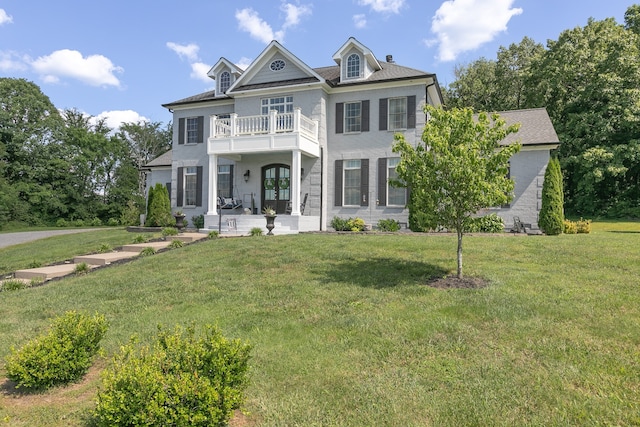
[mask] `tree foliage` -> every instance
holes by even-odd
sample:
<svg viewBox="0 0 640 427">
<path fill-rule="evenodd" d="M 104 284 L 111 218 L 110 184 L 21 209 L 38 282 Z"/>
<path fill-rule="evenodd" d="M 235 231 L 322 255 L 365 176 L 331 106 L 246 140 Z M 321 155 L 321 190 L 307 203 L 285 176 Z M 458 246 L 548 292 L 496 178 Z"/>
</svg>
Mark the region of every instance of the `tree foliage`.
<svg viewBox="0 0 640 427">
<path fill-rule="evenodd" d="M 506 203 L 510 200 L 515 184 L 507 176 L 509 158 L 520 150 L 519 144 L 499 145 L 508 134 L 517 132 L 519 125 L 507 126 L 498 114 L 481 113 L 474 117 L 473 110 L 453 108 L 449 111 L 427 105 L 425 109 L 429 117 L 422 134 L 422 140 L 415 147 L 408 143 L 402 134 L 396 134 L 393 151 L 400 154 L 401 160 L 396 169 L 400 183 L 411 188 L 409 207 L 410 212 L 418 215 L 427 227 L 435 229 L 441 227 L 456 231 L 458 238 L 458 277 L 462 279 L 462 237 L 465 230 L 471 227 L 472 217 L 481 209 Z"/>
<path fill-rule="evenodd" d="M 544 182 L 542 192 L 542 204 L 539 215 L 538 226 L 548 235 L 557 235 L 562 233 L 564 224 L 564 205 L 562 179 L 560 163 L 557 158 L 552 158 L 549 162 L 545 171 Z"/>
</svg>

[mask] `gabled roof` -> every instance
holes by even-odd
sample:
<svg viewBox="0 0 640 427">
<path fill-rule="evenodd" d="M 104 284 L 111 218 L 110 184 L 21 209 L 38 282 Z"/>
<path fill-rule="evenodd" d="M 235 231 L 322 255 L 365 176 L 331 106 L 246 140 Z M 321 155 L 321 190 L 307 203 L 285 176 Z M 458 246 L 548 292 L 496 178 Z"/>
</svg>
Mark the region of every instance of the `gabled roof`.
<svg viewBox="0 0 640 427">
<path fill-rule="evenodd" d="M 172 166 L 172 150 L 169 150 L 149 162 L 145 166 L 145 168 L 170 167 Z"/>
<path fill-rule="evenodd" d="M 357 40 L 353 37 L 350 37 L 343 45 L 333 56 L 333 60 L 338 64 L 340 64 L 342 59 L 347 51 L 354 47 L 363 53 L 364 56 L 371 69 L 376 70 L 380 70 L 381 66 L 372 51 Z"/>
<path fill-rule="evenodd" d="M 207 74 L 210 78 L 215 79 L 216 75 L 224 68 L 229 68 L 233 74 L 238 75 L 242 74 L 244 71 L 230 61 L 223 57 L 221 57 L 215 65 L 209 70 Z"/>
<path fill-rule="evenodd" d="M 310 78 L 314 78 L 316 82 L 321 82 L 322 78 L 311 68 L 275 40 L 273 40 L 253 62 L 249 66 L 238 79 L 234 82 L 226 93 L 231 94 L 240 90 L 241 87 L 251 85 L 251 80 L 258 72 L 262 67 L 266 65 L 275 54 L 278 53 L 283 56 L 286 60 L 294 64 L 305 74 Z"/>
<path fill-rule="evenodd" d="M 507 125 L 518 123 L 522 125 L 517 133 L 508 135 L 500 144 L 504 145 L 519 141 L 523 146 L 540 145 L 558 145 L 560 142 L 549 116 L 545 108 L 535 108 L 531 109 L 515 110 L 499 112 L 497 113 L 505 120 Z"/>
<path fill-rule="evenodd" d="M 345 86 L 397 80 L 403 80 L 417 78 L 435 78 L 435 74 L 429 73 L 411 68 L 402 66 L 393 63 L 381 62 L 379 70 L 373 73 L 369 78 L 361 80 L 340 82 L 340 66 L 333 66 L 318 68 L 314 70 L 324 78 L 329 85 L 334 86 Z"/>
</svg>

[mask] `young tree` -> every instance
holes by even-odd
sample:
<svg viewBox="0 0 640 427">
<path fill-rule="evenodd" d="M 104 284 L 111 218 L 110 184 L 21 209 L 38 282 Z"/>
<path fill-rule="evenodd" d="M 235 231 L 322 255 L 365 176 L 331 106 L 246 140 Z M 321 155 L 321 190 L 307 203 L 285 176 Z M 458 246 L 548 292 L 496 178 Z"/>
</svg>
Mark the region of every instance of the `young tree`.
<svg viewBox="0 0 640 427">
<path fill-rule="evenodd" d="M 558 235 L 562 233 L 564 222 L 563 195 L 563 189 L 561 169 L 559 160 L 553 157 L 549 162 L 546 168 L 542 193 L 542 205 L 540 210 L 538 223 L 541 229 L 548 235 Z"/>
<path fill-rule="evenodd" d="M 400 183 L 411 188 L 409 211 L 419 211 L 433 228 L 442 227 L 456 231 L 458 239 L 457 254 L 457 276 L 462 279 L 462 244 L 463 232 L 474 214 L 481 209 L 506 203 L 511 199 L 515 183 L 507 177 L 508 161 L 520 148 L 520 144 L 500 145 L 507 135 L 518 131 L 519 125 L 506 126 L 505 121 L 496 114 L 479 113 L 475 118 L 472 110 L 455 108 L 448 111 L 430 106 L 425 106 L 429 119 L 422 133 L 422 140 L 415 147 L 408 143 L 402 134 L 396 134 L 393 151 L 400 154 L 401 160 L 396 169 Z"/>
</svg>

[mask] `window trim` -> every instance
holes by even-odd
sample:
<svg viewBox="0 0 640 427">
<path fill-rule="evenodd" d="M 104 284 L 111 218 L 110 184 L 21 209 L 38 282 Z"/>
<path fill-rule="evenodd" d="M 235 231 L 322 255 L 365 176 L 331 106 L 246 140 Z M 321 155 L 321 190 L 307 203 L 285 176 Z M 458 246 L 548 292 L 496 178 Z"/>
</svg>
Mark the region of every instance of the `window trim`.
<svg viewBox="0 0 640 427">
<path fill-rule="evenodd" d="M 369 206 L 369 202 L 368 198 L 369 194 L 369 159 L 363 158 L 361 159 L 340 159 L 335 161 L 335 168 L 334 172 L 335 176 L 334 188 L 335 186 L 334 197 L 334 205 L 338 207 L 344 206 L 350 208 L 366 207 Z M 360 205 L 345 205 L 344 202 L 344 162 L 351 160 L 360 160 Z"/>
<path fill-rule="evenodd" d="M 343 128 L 345 134 L 354 134 L 362 132 L 363 116 L 363 108 L 362 101 L 354 101 L 352 102 L 345 102 L 343 112 L 344 110 L 343 119 L 344 123 Z M 358 116 L 348 117 L 349 105 L 359 105 L 358 112 Z M 348 124 L 348 119 L 357 120 L 357 130 L 351 130 Z"/>
<path fill-rule="evenodd" d="M 393 158 L 387 158 L 386 161 L 385 173 L 386 171 L 385 180 L 386 184 L 385 188 L 386 190 L 386 196 L 387 206 L 392 207 L 402 207 L 404 208 L 407 204 L 407 200 L 406 187 L 392 187 L 390 184 L 390 170 L 392 169 L 390 165 L 390 160 L 398 161 L 399 164 L 400 158 L 395 157 Z M 401 190 L 404 189 L 404 202 L 400 204 L 394 203 L 390 203 L 390 194 L 391 190 Z M 397 163 L 393 166 L 393 170 L 395 170 L 398 164 Z"/>
<path fill-rule="evenodd" d="M 219 80 L 219 90 L 221 94 L 225 94 L 231 85 L 231 75 L 228 71 L 224 70 L 220 75 Z"/>
<path fill-rule="evenodd" d="M 361 78 L 363 74 L 362 71 L 362 59 L 360 54 L 354 52 L 348 55 L 346 62 L 345 73 L 345 79 L 356 79 Z"/>
<path fill-rule="evenodd" d="M 204 142 L 204 116 L 191 116 L 178 119 L 178 145 L 195 145 Z M 188 124 L 187 126 L 189 120 L 196 120 L 196 142 L 188 142 Z"/>
<path fill-rule="evenodd" d="M 283 105 L 284 107 L 284 113 L 293 113 L 294 109 L 293 105 L 294 99 L 293 95 L 281 95 L 279 96 L 266 97 L 260 99 L 260 107 L 261 115 L 268 115 L 271 110 L 275 109 L 274 106 Z M 283 97 L 284 101 L 281 103 L 273 103 L 272 101 Z M 265 106 L 264 101 L 268 101 Z M 265 113 L 265 107 L 267 108 Z"/>
</svg>

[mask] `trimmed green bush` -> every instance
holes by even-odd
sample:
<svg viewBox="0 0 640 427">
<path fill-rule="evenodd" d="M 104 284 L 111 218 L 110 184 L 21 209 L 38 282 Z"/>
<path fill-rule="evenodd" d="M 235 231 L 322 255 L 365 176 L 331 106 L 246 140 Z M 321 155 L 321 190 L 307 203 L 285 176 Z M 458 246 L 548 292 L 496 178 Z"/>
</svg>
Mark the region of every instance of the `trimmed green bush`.
<svg viewBox="0 0 640 427">
<path fill-rule="evenodd" d="M 499 233 L 504 231 L 504 222 L 502 218 L 495 213 L 491 213 L 480 217 L 476 217 L 471 219 L 471 223 L 466 227 L 464 231 L 467 232 L 494 233 Z"/>
<path fill-rule="evenodd" d="M 211 426 L 226 425 L 235 409 L 244 401 L 244 390 L 248 382 L 247 375 L 251 346 L 238 340 L 227 340 L 218 328 L 206 325 L 198 336 L 193 326 L 186 329 L 176 327 L 173 334 L 160 330 L 152 348 L 145 346 L 136 349 L 134 341 L 123 347 L 122 352 L 114 357 L 112 365 L 105 369 L 102 376 L 102 383 L 98 393 L 95 420 L 97 426 L 168 425 L 177 426 Z"/>
<path fill-rule="evenodd" d="M 540 210 L 538 223 L 541 230 L 548 235 L 557 235 L 562 233 L 564 227 L 563 190 L 562 177 L 559 160 L 553 157 L 549 162 L 546 169 L 542 191 L 542 205 Z"/>
<path fill-rule="evenodd" d="M 338 217 L 334 217 L 331 222 L 331 227 L 338 231 L 351 231 L 356 232 L 363 231 L 365 227 L 365 223 L 363 219 L 359 218 L 351 218 L 345 219 Z"/>
<path fill-rule="evenodd" d="M 377 227 L 380 231 L 391 232 L 396 232 L 400 230 L 400 225 L 398 221 L 393 219 L 380 219 L 378 222 Z"/>
<path fill-rule="evenodd" d="M 219 232 L 217 231 L 212 231 L 208 233 L 208 238 L 211 239 L 215 239 L 219 237 Z"/>
<path fill-rule="evenodd" d="M 259 236 L 263 235 L 263 231 L 262 228 L 258 227 L 253 227 L 250 231 L 250 235 L 253 236 Z"/>
<path fill-rule="evenodd" d="M 563 233 L 566 234 L 576 234 L 577 232 L 577 226 L 575 222 L 568 220 L 565 219 L 563 223 Z"/>
<path fill-rule="evenodd" d="M 192 223 L 195 228 L 200 229 L 204 228 L 204 215 L 201 214 L 201 215 L 192 216 L 192 220 L 191 218 Z"/>
<path fill-rule="evenodd" d="M 167 236 L 175 236 L 179 234 L 179 232 L 176 228 L 172 227 L 164 227 L 162 230 L 162 235 L 166 237 Z"/>
<path fill-rule="evenodd" d="M 56 226 L 59 227 L 67 227 L 69 225 L 67 221 L 65 219 L 61 218 L 56 221 Z"/>
<path fill-rule="evenodd" d="M 83 376 L 91 365 L 92 360 L 99 349 L 99 343 L 107 330 L 107 323 L 104 316 L 96 315 L 92 317 L 74 311 L 70 311 L 54 320 L 48 333 L 40 336 L 29 342 L 18 350 L 12 347 L 6 365 L 7 376 L 16 383 L 16 388 L 39 389 L 45 389 L 52 386 L 66 384 L 79 379 Z"/>
<path fill-rule="evenodd" d="M 139 254 L 139 256 L 145 257 L 143 256 L 150 256 L 156 254 L 157 250 L 153 247 L 145 247 Z"/>
<path fill-rule="evenodd" d="M 184 246 L 184 244 L 181 240 L 175 239 L 171 241 L 168 247 L 173 249 L 180 248 Z"/>
<path fill-rule="evenodd" d="M 116 218 L 112 217 L 108 219 L 108 221 L 107 225 L 110 226 L 118 226 L 120 225 L 120 221 Z M 130 225 L 134 225 L 134 224 L 130 224 Z M 136 225 L 137 225 L 137 223 L 135 224 Z"/>
<path fill-rule="evenodd" d="M 591 220 L 586 220 L 582 218 L 576 222 L 576 227 L 578 235 L 579 234 L 589 234 L 591 231 Z"/>
</svg>

